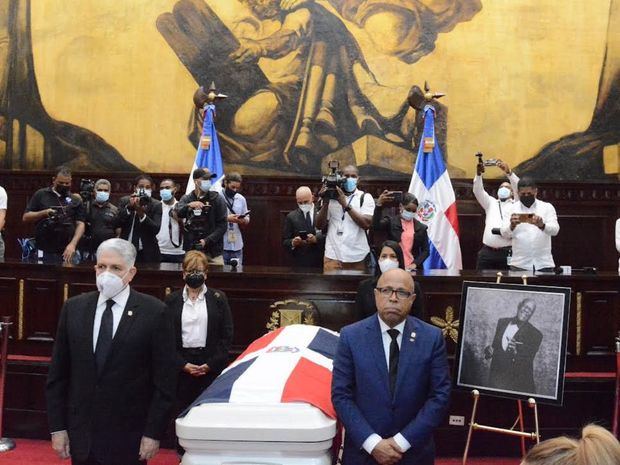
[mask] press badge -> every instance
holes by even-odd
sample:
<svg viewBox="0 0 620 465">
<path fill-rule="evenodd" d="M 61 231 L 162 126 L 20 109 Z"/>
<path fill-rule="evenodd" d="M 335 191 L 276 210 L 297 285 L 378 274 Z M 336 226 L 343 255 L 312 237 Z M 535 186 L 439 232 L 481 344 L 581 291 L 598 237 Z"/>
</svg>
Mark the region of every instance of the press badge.
<svg viewBox="0 0 620 465">
<path fill-rule="evenodd" d="M 236 235 L 234 230 L 228 230 L 227 233 L 227 241 L 230 243 L 234 243 L 236 240 Z"/>
</svg>

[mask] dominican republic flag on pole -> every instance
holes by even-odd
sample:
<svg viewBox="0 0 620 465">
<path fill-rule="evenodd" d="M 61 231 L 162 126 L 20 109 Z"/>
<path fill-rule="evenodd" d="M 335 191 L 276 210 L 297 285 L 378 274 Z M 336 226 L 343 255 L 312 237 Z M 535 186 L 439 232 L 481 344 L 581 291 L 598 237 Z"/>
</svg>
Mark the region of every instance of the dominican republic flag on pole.
<svg viewBox="0 0 620 465">
<path fill-rule="evenodd" d="M 426 105 L 424 109 L 424 129 L 412 178 L 409 189 L 418 199 L 419 205 L 417 213 L 419 218 L 428 228 L 430 254 L 423 264 L 424 270 L 437 269 L 462 269 L 462 259 L 459 238 L 459 229 L 455 196 L 439 145 L 435 137 L 435 109 L 430 105 Z"/>
<path fill-rule="evenodd" d="M 212 174 L 216 174 L 211 190 L 221 192 L 221 183 L 224 177 L 224 168 L 217 133 L 214 122 L 216 111 L 215 105 L 211 104 L 206 104 L 204 108 L 204 118 L 201 136 L 198 145 L 195 160 L 192 168 L 190 172 L 186 190 L 186 195 L 194 190 L 194 182 L 192 176 L 193 171 L 198 168 L 204 168 L 209 170 Z"/>
<path fill-rule="evenodd" d="M 338 341 L 338 333 L 320 327 L 307 325 L 290 325 L 269 333 L 256 340 L 227 368 L 218 377 L 181 416 L 185 415 L 192 407 L 207 403 L 219 403 L 268 404 L 294 402 L 306 402 L 318 408 L 332 418 L 336 418 L 335 410 L 331 402 L 331 386 L 333 363 Z"/>
</svg>

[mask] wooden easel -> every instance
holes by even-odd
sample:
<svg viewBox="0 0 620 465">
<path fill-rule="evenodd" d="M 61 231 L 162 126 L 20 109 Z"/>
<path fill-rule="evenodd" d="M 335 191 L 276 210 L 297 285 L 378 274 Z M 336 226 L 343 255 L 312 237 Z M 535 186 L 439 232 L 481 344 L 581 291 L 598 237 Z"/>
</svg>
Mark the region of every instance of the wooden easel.
<svg viewBox="0 0 620 465">
<path fill-rule="evenodd" d="M 472 394 L 474 400 L 468 434 L 464 452 L 462 464 L 466 465 L 473 432 L 478 430 L 519 437 L 521 442 L 521 448 L 522 456 L 525 456 L 525 439 L 529 439 L 534 441 L 538 444 L 540 440 L 539 426 L 537 404 L 534 398 L 528 398 L 528 406 L 534 410 L 534 424 L 535 428 L 534 432 L 526 432 L 524 429 L 524 422 L 522 401 L 517 399 L 518 416 L 510 429 L 484 425 L 476 423 L 476 418 L 478 403 L 480 397 L 480 393 L 477 389 L 473 389 Z M 500 284 L 503 274 L 498 271 L 496 283 Z M 523 285 L 527 285 L 527 276 L 522 275 Z M 514 429 L 519 425 L 519 430 Z"/>
</svg>

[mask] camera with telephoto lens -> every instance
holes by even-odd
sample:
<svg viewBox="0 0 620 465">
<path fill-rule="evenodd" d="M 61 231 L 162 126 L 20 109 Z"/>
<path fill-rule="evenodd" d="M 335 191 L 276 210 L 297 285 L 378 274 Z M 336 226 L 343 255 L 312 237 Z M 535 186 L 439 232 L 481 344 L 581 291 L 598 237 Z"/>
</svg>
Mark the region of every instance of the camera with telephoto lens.
<svg viewBox="0 0 620 465">
<path fill-rule="evenodd" d="M 338 187 L 344 190 L 346 179 L 339 170 L 339 160 L 332 160 L 328 162 L 328 166 L 330 170 L 330 173 L 322 177 L 322 184 L 326 189 L 321 196 L 322 198 L 330 200 L 338 198 L 338 193 L 336 189 Z"/>
<path fill-rule="evenodd" d="M 191 244 L 191 249 L 194 250 L 204 251 L 204 248 L 199 241 L 206 238 L 209 233 L 209 227 L 208 216 L 210 209 L 209 203 L 205 201 L 206 205 L 204 207 L 197 209 L 188 208 L 185 220 L 184 227 L 189 236 Z"/>
<path fill-rule="evenodd" d="M 143 188 L 139 188 L 138 191 L 137 196 L 139 200 L 139 205 L 143 207 L 149 206 L 150 202 L 150 198 L 146 193 L 145 189 Z"/>
<path fill-rule="evenodd" d="M 87 202 L 92 200 L 93 195 L 95 187 L 95 183 L 90 179 L 84 179 L 84 178 L 80 180 L 79 194 L 83 202 Z"/>
</svg>

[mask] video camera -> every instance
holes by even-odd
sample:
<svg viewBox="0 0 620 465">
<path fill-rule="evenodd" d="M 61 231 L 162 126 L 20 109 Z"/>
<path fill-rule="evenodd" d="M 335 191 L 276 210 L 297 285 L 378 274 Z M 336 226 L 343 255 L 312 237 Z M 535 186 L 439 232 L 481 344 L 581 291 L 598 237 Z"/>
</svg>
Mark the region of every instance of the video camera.
<svg viewBox="0 0 620 465">
<path fill-rule="evenodd" d="M 209 203 L 205 201 L 205 206 L 200 209 L 194 209 L 188 208 L 185 220 L 184 227 L 189 236 L 191 244 L 191 249 L 203 251 L 204 248 L 199 241 L 206 238 L 209 233 L 209 228 L 208 215 L 211 207 Z"/>
<path fill-rule="evenodd" d="M 321 197 L 329 200 L 338 198 L 338 193 L 336 189 L 338 187 L 344 190 L 346 179 L 339 170 L 339 160 L 332 160 L 328 162 L 328 166 L 331 172 L 322 178 L 322 183 L 326 188 Z"/>
<path fill-rule="evenodd" d="M 92 200 L 95 187 L 95 183 L 90 179 L 86 179 L 82 178 L 80 181 L 79 194 L 82 199 L 84 203 L 88 202 Z"/>
</svg>

